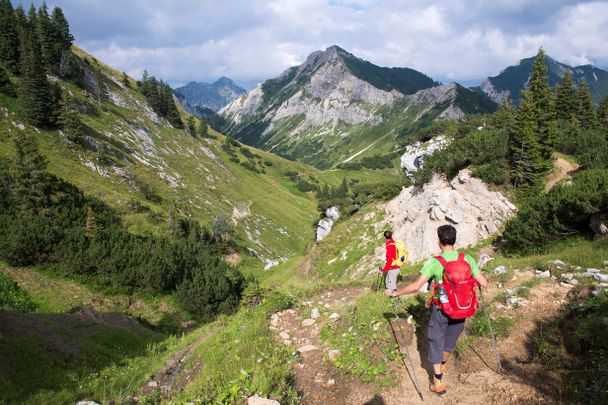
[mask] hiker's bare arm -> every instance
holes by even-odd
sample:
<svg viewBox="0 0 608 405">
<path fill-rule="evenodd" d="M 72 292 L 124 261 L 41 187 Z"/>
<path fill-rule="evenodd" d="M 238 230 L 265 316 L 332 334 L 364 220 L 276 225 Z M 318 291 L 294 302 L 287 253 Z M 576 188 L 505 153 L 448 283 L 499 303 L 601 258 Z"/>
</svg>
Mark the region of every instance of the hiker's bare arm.
<svg viewBox="0 0 608 405">
<path fill-rule="evenodd" d="M 486 288 L 488 284 L 488 282 L 484 275 L 480 272 L 475 278 L 483 288 Z"/>
<path fill-rule="evenodd" d="M 400 288 L 399 288 L 395 291 L 394 296 L 397 296 L 409 294 L 417 292 L 428 280 L 424 275 L 420 275 L 418 279 L 414 282 L 404 287 Z"/>
</svg>

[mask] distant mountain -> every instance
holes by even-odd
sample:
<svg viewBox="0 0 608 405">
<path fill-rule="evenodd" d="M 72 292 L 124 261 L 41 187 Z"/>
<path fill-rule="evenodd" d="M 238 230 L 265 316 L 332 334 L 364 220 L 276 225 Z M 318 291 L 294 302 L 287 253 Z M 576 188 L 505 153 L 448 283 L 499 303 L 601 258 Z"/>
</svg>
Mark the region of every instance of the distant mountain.
<svg viewBox="0 0 608 405">
<path fill-rule="evenodd" d="M 523 59 L 517 64 L 506 68 L 499 75 L 487 78 L 477 89 L 485 94 L 494 101 L 501 104 L 506 98 L 511 98 L 517 105 L 521 99 L 521 95 L 520 91 L 526 88 L 532 69 L 536 57 Z M 553 86 L 560 82 L 567 71 L 572 73 L 574 81 L 578 84 L 584 78 L 588 82 L 590 91 L 596 104 L 600 103 L 601 99 L 608 89 L 608 71 L 599 68 L 592 65 L 585 65 L 573 67 L 557 61 L 546 55 L 545 58 L 545 63 L 548 69 L 548 74 L 549 84 Z"/>
<path fill-rule="evenodd" d="M 492 112 L 496 105 L 484 95 L 478 94 L 457 84 L 441 85 L 422 73 L 409 68 L 393 68 L 381 67 L 359 58 L 334 45 L 325 50 L 312 53 L 303 64 L 289 68 L 276 78 L 267 80 L 246 95 L 230 103 L 218 113 L 227 120 L 222 130 L 244 142 L 295 160 L 299 160 L 323 168 L 334 166 L 342 162 L 370 155 L 390 152 L 398 137 L 437 118 L 456 118 L 467 112 Z"/>
<path fill-rule="evenodd" d="M 204 109 L 208 109 L 213 111 L 217 111 L 235 99 L 246 93 L 246 90 L 238 86 L 230 79 L 226 77 L 222 77 L 213 83 L 191 82 L 184 86 L 174 89 L 174 92 L 180 102 L 185 109 L 200 116 Z"/>
</svg>

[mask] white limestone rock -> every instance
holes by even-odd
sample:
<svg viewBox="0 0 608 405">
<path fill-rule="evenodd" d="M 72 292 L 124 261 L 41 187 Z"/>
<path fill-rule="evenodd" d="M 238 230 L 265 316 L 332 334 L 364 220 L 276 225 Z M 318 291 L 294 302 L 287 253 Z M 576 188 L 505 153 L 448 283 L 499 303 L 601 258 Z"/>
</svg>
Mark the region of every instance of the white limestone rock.
<svg viewBox="0 0 608 405">
<path fill-rule="evenodd" d="M 405 188 L 397 197 L 384 205 L 386 216 L 381 226 L 392 228 L 394 237 L 405 241 L 410 255 L 408 261 L 413 262 L 439 253 L 436 231 L 438 226 L 448 223 L 453 223 L 458 232 L 457 247 L 462 248 L 479 242 L 497 233 L 504 222 L 516 214 L 516 207 L 499 192 L 490 191 L 481 180 L 471 177 L 470 172 L 465 168 L 450 183 L 443 176 L 435 175 L 431 181 L 420 189 L 412 187 Z M 384 246 L 379 246 L 373 255 L 381 258 L 384 254 Z"/>
</svg>

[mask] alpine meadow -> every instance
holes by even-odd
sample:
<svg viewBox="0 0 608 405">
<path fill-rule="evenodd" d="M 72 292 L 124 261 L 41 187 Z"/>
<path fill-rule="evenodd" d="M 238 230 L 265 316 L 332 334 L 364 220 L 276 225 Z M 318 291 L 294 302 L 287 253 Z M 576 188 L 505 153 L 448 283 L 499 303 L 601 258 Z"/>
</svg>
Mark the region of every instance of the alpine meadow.
<svg viewBox="0 0 608 405">
<path fill-rule="evenodd" d="M 0 0 L 0 404 L 418 404 L 577 404 L 608 403 L 608 70 L 608 48 L 586 43 L 608 35 L 605 1 L 549 6 L 526 1 L 519 5 L 421 4 L 414 2 L 318 1 L 226 2 L 85 2 Z"/>
</svg>

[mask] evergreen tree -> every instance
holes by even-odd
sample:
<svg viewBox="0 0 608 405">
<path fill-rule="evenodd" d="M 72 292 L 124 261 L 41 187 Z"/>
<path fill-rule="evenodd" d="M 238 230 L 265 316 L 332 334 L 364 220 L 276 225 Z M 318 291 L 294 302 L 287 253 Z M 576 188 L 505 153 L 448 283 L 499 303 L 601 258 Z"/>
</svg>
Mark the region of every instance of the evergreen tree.
<svg viewBox="0 0 608 405">
<path fill-rule="evenodd" d="M 51 62 L 53 66 L 58 66 L 62 59 L 64 53 L 70 50 L 74 39 L 70 32 L 69 25 L 61 9 L 56 6 L 53 10 L 50 23 L 51 27 L 52 46 L 51 51 Z"/>
<path fill-rule="evenodd" d="M 601 102 L 597 114 L 600 127 L 605 133 L 608 138 L 608 92 L 607 92 Z"/>
<path fill-rule="evenodd" d="M 0 92 L 10 96 L 15 96 L 15 92 L 11 81 L 8 75 L 5 70 L 1 66 L 0 69 Z"/>
<path fill-rule="evenodd" d="M 22 133 L 15 138 L 15 157 L 11 169 L 11 191 L 15 199 L 16 204 L 22 209 L 31 212 L 35 212 L 39 208 L 47 206 L 48 201 L 47 190 L 47 162 L 44 156 L 39 153 L 36 140 L 30 133 Z"/>
<path fill-rule="evenodd" d="M 502 133 L 509 134 L 513 131 L 515 127 L 516 113 L 516 109 L 511 99 L 506 99 L 500 106 L 498 110 L 494 116 L 494 122 L 496 126 Z"/>
<path fill-rule="evenodd" d="M 46 3 L 47 2 L 43 2 L 37 13 L 36 28 L 37 33 L 40 43 L 40 47 L 42 54 L 42 59 L 45 65 L 49 70 L 52 65 L 53 38 L 52 31 L 51 21 Z"/>
<path fill-rule="evenodd" d="M 45 67 L 42 59 L 39 41 L 35 30 L 31 29 L 25 29 L 21 36 L 21 46 L 20 50 L 21 62 L 21 71 L 23 75 L 20 83 L 19 92 L 19 96 L 22 102 L 28 120 L 32 125 L 44 127 L 49 127 L 54 124 L 57 107 L 57 101 L 53 89 L 48 81 L 46 77 Z M 30 15 L 27 21 L 36 21 L 36 15 L 32 13 L 30 8 Z"/>
<path fill-rule="evenodd" d="M 348 191 L 349 193 L 348 185 L 345 177 L 343 179 L 341 183 L 336 192 L 338 198 L 344 198 L 348 197 Z"/>
<path fill-rule="evenodd" d="M 0 62 L 4 64 L 12 73 L 17 73 L 18 69 L 19 53 L 19 41 L 17 29 L 17 22 L 15 17 L 15 13 L 10 0 L 0 0 Z"/>
<path fill-rule="evenodd" d="M 551 93 L 551 89 L 548 82 L 547 67 L 544 61 L 544 51 L 541 47 L 535 59 L 529 83 L 528 98 L 535 122 L 535 129 L 538 143 L 540 147 L 541 158 L 547 171 L 552 165 L 552 156 L 554 148 L 555 134 L 555 130 L 553 122 L 554 116 L 554 107 Z"/>
<path fill-rule="evenodd" d="M 161 82 L 161 92 L 160 96 L 162 105 L 165 112 L 165 116 L 172 125 L 176 128 L 183 128 L 184 125 L 181 119 L 179 111 L 177 107 L 173 98 L 173 92 L 171 88 L 168 84 Z"/>
<path fill-rule="evenodd" d="M 199 136 L 202 138 L 206 138 L 208 135 L 208 125 L 206 121 L 204 116 L 202 116 L 200 117 L 199 126 Z"/>
<path fill-rule="evenodd" d="M 93 237 L 100 227 L 98 222 L 96 218 L 94 210 L 89 206 L 87 209 L 86 219 L 85 226 L 85 236 L 89 238 Z"/>
<path fill-rule="evenodd" d="M 561 83 L 557 85 L 556 94 L 556 103 L 555 101 L 556 118 L 564 120 L 571 120 L 572 115 L 576 113 L 576 106 L 575 89 L 573 83 L 572 75 L 570 71 L 567 71 L 564 76 Z"/>
<path fill-rule="evenodd" d="M 576 97 L 576 115 L 582 128 L 587 129 L 592 129 L 597 127 L 597 118 L 595 114 L 592 97 L 591 96 L 587 82 L 584 78 L 578 87 Z"/>
<path fill-rule="evenodd" d="M 191 136 L 195 137 L 197 132 L 196 129 L 196 125 L 193 117 L 190 115 L 187 120 L 187 129 Z"/>
<path fill-rule="evenodd" d="M 517 113 L 516 126 L 509 139 L 509 161 L 511 168 L 511 180 L 515 188 L 525 192 L 532 191 L 539 191 L 542 175 L 546 171 L 546 167 L 542 154 L 542 148 L 538 139 L 537 119 L 532 96 L 530 91 L 523 91 L 524 96 Z"/>
<path fill-rule="evenodd" d="M 123 83 L 126 88 L 130 88 L 130 82 L 128 77 L 126 73 L 124 71 L 122 74 L 122 79 Z"/>
<path fill-rule="evenodd" d="M 60 110 L 60 114 L 58 118 L 58 122 L 67 138 L 73 142 L 80 142 L 82 137 L 82 125 L 78 111 L 73 101 L 65 97 L 62 101 Z"/>
</svg>

